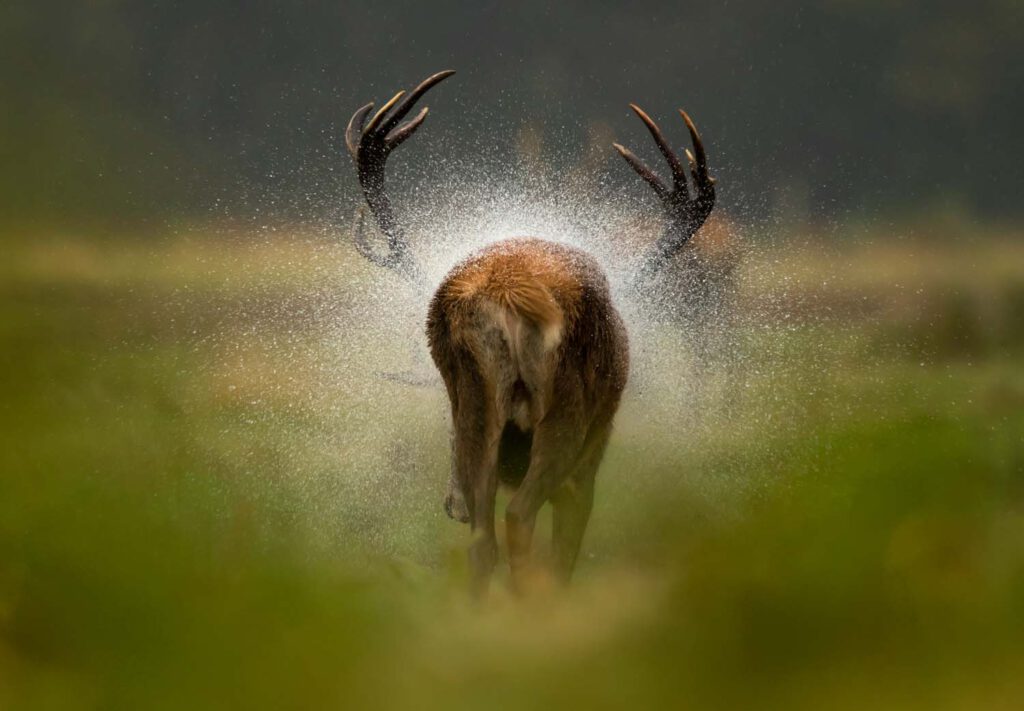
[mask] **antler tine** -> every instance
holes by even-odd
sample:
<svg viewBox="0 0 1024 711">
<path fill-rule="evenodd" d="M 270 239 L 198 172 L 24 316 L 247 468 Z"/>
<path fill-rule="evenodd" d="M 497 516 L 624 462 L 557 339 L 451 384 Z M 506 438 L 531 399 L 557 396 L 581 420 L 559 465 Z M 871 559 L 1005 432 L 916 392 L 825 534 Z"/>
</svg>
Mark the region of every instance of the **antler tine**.
<svg viewBox="0 0 1024 711">
<path fill-rule="evenodd" d="M 405 95 L 405 91 L 402 90 L 397 93 L 385 104 L 381 107 L 366 126 L 363 133 L 372 133 L 390 109 Z"/>
<path fill-rule="evenodd" d="M 693 121 L 683 109 L 678 110 L 688 129 L 694 149 L 696 166 L 695 171 L 696 175 L 700 180 L 702 184 L 709 184 L 713 182 L 708 175 L 706 152 L 698 131 Z"/>
<path fill-rule="evenodd" d="M 698 177 L 697 166 L 695 158 L 692 152 L 687 147 L 684 151 L 688 161 L 691 176 L 696 190 L 699 192 L 701 188 L 701 182 Z"/>
<path fill-rule="evenodd" d="M 669 191 L 660 178 L 634 154 L 628 149 L 617 143 L 611 144 L 641 178 L 651 186 L 660 199 L 665 199 L 669 196 Z"/>
<path fill-rule="evenodd" d="M 455 74 L 455 70 L 445 70 L 432 75 L 420 83 L 398 106 L 392 115 L 383 124 L 381 130 L 386 133 L 391 131 L 411 110 L 419 99 L 434 86 L 449 77 Z"/>
<path fill-rule="evenodd" d="M 683 165 L 672 149 L 658 126 L 638 105 L 630 103 L 630 107 L 644 123 L 648 129 L 660 151 L 670 166 L 675 184 L 686 185 L 686 172 Z"/>
<path fill-rule="evenodd" d="M 429 111 L 429 107 L 424 107 L 417 116 L 408 122 L 394 129 L 385 137 L 385 141 L 391 150 L 398 146 L 413 135 L 426 118 Z"/>
<path fill-rule="evenodd" d="M 347 126 L 345 133 L 345 140 L 347 148 L 351 156 L 356 160 L 359 142 L 367 114 L 374 108 L 374 103 L 370 102 L 356 111 L 351 118 Z"/>
</svg>

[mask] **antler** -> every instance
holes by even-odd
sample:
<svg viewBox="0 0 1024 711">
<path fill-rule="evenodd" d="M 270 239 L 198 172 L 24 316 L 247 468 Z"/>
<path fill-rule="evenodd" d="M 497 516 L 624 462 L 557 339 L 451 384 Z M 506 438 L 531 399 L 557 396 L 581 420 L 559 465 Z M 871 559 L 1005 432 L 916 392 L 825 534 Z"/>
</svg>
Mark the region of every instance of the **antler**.
<svg viewBox="0 0 1024 711">
<path fill-rule="evenodd" d="M 672 178 L 671 188 L 633 153 L 618 143 L 613 143 L 614 148 L 653 190 L 661 202 L 669 219 L 668 228 L 642 260 L 636 283 L 641 284 L 665 266 L 703 224 L 712 210 L 715 202 L 715 179 L 708 174 L 707 157 L 699 134 L 693 122 L 684 110 L 678 110 L 689 131 L 694 151 L 685 150 L 693 186 L 692 196 L 687 183 L 685 167 L 653 120 L 634 103 L 629 106 L 645 124 L 671 170 Z"/>
<path fill-rule="evenodd" d="M 399 125 L 421 97 L 434 86 L 456 72 L 447 70 L 431 75 L 406 96 L 402 90 L 379 109 L 366 124 L 367 115 L 375 108 L 372 102 L 358 109 L 352 117 L 345 131 L 346 146 L 355 163 L 359 180 L 364 196 L 380 230 L 387 239 L 388 253 L 383 256 L 373 251 L 362 235 L 362 219 L 358 223 L 355 244 L 359 252 L 372 263 L 412 276 L 416 274 L 416 265 L 412 262 L 403 229 L 396 219 L 385 189 L 385 164 L 390 153 L 415 133 L 427 116 L 428 108 L 424 107 L 414 118 L 403 124 Z"/>
</svg>

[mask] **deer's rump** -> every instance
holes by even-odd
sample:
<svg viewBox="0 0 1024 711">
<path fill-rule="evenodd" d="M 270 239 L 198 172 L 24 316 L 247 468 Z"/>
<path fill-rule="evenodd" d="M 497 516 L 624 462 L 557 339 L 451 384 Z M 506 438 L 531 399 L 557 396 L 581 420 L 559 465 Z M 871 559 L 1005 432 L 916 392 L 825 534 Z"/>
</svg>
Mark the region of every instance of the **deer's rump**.
<svg viewBox="0 0 1024 711">
<path fill-rule="evenodd" d="M 534 429 L 559 395 L 555 377 L 559 364 L 564 362 L 565 348 L 584 356 L 593 350 L 576 338 L 577 324 L 590 292 L 607 290 L 600 269 L 590 256 L 568 246 L 536 239 L 511 239 L 488 246 L 456 266 L 442 282 L 431 306 L 428 329 L 433 357 L 446 382 L 454 408 L 471 407 L 475 417 L 497 420 L 491 430 L 497 437 L 497 475 L 502 484 L 516 488 L 529 468 Z M 483 394 L 483 402 L 463 396 L 468 393 Z"/>
<path fill-rule="evenodd" d="M 487 248 L 456 267 L 441 285 L 431 311 L 431 340 L 435 347 L 435 359 L 442 374 L 469 371 L 476 375 L 490 398 L 491 411 L 501 423 L 512 422 L 522 434 L 530 432 L 545 410 L 547 393 L 567 323 L 571 321 L 581 286 L 568 270 L 569 248 L 539 240 L 524 239 L 501 242 Z M 502 437 L 506 450 L 522 450 L 527 444 L 512 433 Z M 443 343 L 452 353 L 437 353 L 437 345 Z M 437 332 L 442 326 L 446 333 L 444 338 Z"/>
</svg>

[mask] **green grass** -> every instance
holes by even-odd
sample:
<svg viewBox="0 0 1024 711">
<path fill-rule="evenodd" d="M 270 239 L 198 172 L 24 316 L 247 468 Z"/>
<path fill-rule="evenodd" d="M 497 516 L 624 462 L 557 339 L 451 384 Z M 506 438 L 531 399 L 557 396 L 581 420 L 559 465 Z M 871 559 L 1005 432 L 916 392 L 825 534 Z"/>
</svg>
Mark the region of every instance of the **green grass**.
<svg viewBox="0 0 1024 711">
<path fill-rule="evenodd" d="M 465 533 L 440 510 L 448 458 L 444 392 L 380 380 L 374 372 L 424 367 L 408 355 L 417 313 L 380 329 L 381 312 L 410 302 L 367 305 L 372 274 L 346 248 L 298 238 L 249 242 L 193 236 L 137 242 L 14 235 L 0 274 L 0 445 L 0 709 L 363 708 L 762 708 L 1011 709 L 1024 697 L 1024 367 L 1018 306 L 1024 280 L 1014 242 L 989 243 L 968 269 L 956 247 L 853 250 L 838 256 L 789 247 L 755 257 L 743 290 L 744 312 L 732 391 L 719 374 L 704 393 L 686 391 L 688 366 L 675 334 L 662 332 L 626 401 L 599 482 L 598 500 L 574 587 L 515 600 L 500 577 L 488 602 L 474 606 L 463 594 Z"/>
</svg>

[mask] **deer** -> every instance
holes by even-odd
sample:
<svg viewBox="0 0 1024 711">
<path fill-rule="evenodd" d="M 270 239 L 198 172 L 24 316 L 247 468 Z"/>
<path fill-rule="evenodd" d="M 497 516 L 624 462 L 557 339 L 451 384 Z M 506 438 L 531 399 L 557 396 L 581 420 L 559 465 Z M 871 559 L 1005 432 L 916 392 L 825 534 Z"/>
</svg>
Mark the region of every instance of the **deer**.
<svg viewBox="0 0 1024 711">
<path fill-rule="evenodd" d="M 556 580 L 569 583 L 593 507 L 596 477 L 629 374 L 629 341 L 626 327 L 613 301 L 609 282 L 597 260 L 579 248 L 534 237 L 513 237 L 484 246 L 455 265 L 437 286 L 427 308 L 426 331 L 430 354 L 445 386 L 451 411 L 451 467 L 444 509 L 451 518 L 469 524 L 473 537 L 468 553 L 471 589 L 477 597 L 486 593 L 499 558 L 495 519 L 499 485 L 513 489 L 505 514 L 507 556 L 513 590 L 522 591 L 532 579 L 530 553 L 536 519 L 544 503 L 553 505 L 551 565 Z M 346 127 L 345 139 L 365 201 L 387 246 L 381 254 L 360 234 L 354 240 L 358 252 L 372 263 L 413 280 L 423 278 L 385 187 L 385 167 L 390 154 L 423 126 L 428 108 L 402 123 L 425 93 L 455 73 L 450 69 L 431 75 L 410 92 L 400 91 L 373 113 L 374 102 L 357 109 Z M 689 132 L 694 151 L 686 150 L 689 172 L 654 121 L 635 104 L 630 104 L 667 162 L 672 177 L 666 182 L 622 144 L 612 146 L 657 196 L 666 219 L 664 231 L 640 261 L 634 287 L 642 290 L 674 257 L 705 222 L 715 203 L 715 181 L 709 174 L 706 152 L 696 127 L 684 110 L 679 112 Z"/>
</svg>

